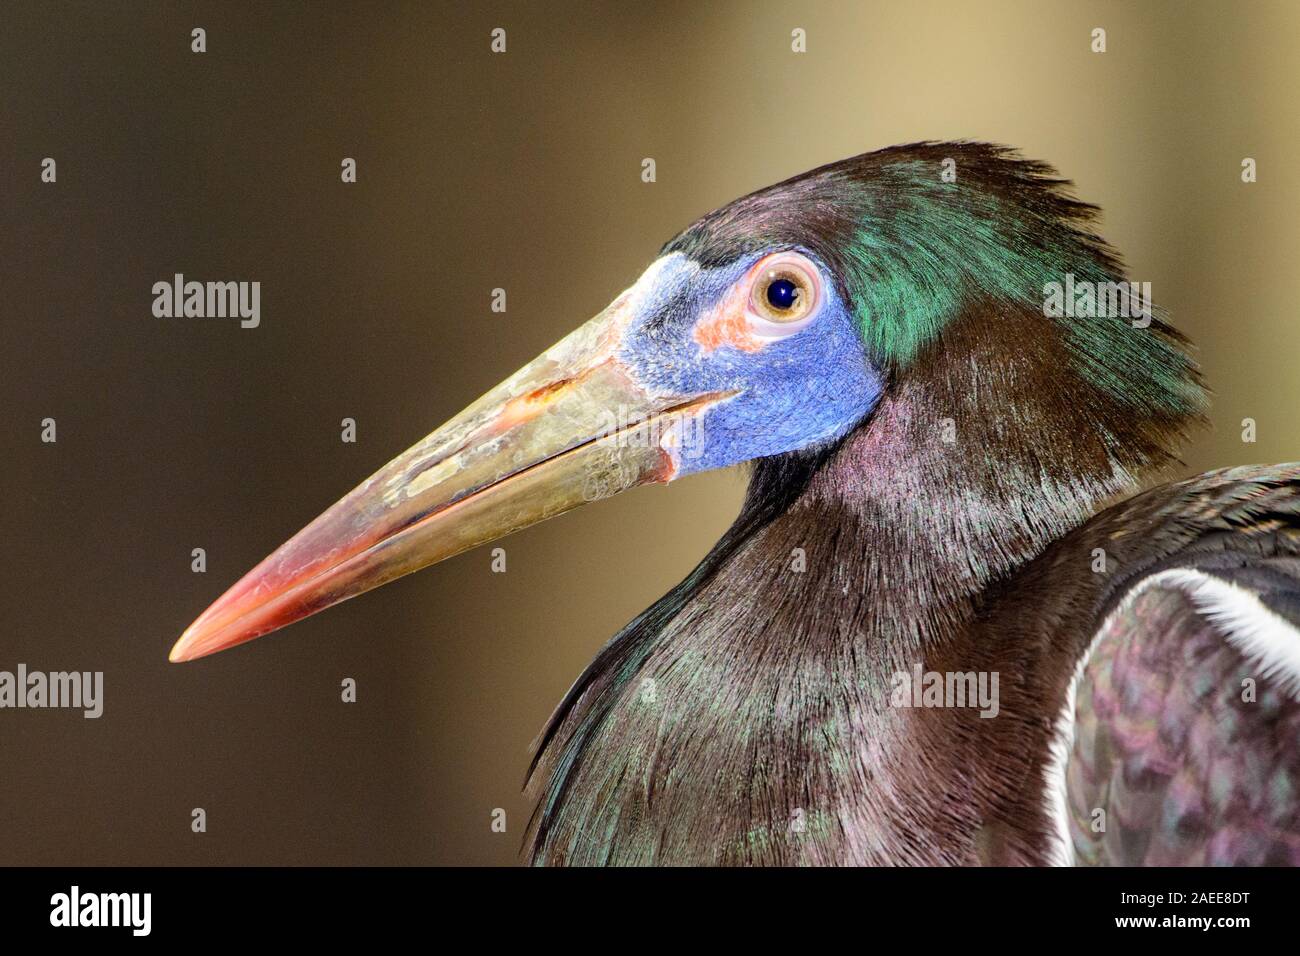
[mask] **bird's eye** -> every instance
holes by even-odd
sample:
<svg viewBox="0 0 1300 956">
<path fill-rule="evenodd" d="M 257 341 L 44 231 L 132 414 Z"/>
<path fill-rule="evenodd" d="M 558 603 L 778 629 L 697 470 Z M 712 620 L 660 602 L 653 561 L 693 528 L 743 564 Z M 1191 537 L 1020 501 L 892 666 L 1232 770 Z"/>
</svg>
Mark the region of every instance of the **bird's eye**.
<svg viewBox="0 0 1300 956">
<path fill-rule="evenodd" d="M 767 339 L 784 337 L 806 326 L 816 314 L 821 298 L 821 279 L 819 269 L 806 257 L 792 251 L 768 256 L 758 262 L 751 272 L 752 282 L 748 320 L 753 333 L 761 338 Z"/>
<path fill-rule="evenodd" d="M 769 305 L 779 312 L 791 312 L 798 302 L 801 292 L 801 288 L 788 278 L 781 277 L 771 281 L 767 286 L 766 297 Z"/>
</svg>

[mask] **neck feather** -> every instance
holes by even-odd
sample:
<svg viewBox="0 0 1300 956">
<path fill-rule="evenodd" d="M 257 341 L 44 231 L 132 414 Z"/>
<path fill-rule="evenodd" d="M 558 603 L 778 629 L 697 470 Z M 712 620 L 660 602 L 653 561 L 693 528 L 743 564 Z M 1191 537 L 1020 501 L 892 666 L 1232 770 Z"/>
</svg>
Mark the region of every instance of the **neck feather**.
<svg viewBox="0 0 1300 956">
<path fill-rule="evenodd" d="M 869 597 L 868 631 L 922 639 L 947 636 L 991 583 L 1009 574 L 1117 496 L 1136 492 L 1145 478 L 1173 464 L 1172 450 L 1194 415 L 1133 407 L 1109 391 L 1094 387 L 1071 362 L 1066 338 L 1023 309 L 987 304 L 950 324 L 920 360 L 897 374 L 875 412 L 818 469 L 786 516 L 816 535 L 834 520 L 852 522 L 859 532 L 834 559 L 841 570 L 856 564 L 857 581 L 845 582 Z"/>
<path fill-rule="evenodd" d="M 891 677 L 922 663 L 928 669 L 1014 673 L 1047 686 L 1038 672 L 1070 663 L 1049 659 L 1050 643 L 1018 648 L 1010 632 L 980 637 L 980 610 L 997 585 L 1116 495 L 1135 490 L 1143 473 L 1170 462 L 1169 446 L 1189 419 L 1128 404 L 1115 392 L 1092 387 L 1069 359 L 1065 338 L 1043 331 L 1043 317 L 991 306 L 949 324 L 918 360 L 896 373 L 869 419 L 834 449 L 758 463 L 738 521 L 692 575 L 613 639 L 569 692 L 540 741 L 535 769 L 546 776 L 532 832 L 535 860 L 554 862 L 971 862 L 979 844 L 1007 840 L 995 808 L 1014 805 L 1029 770 L 1029 743 L 995 738 L 1039 725 L 1036 715 L 1008 707 L 1008 720 L 984 721 L 950 709 L 906 710 L 890 706 Z M 1024 832 L 1009 839 L 1014 851 L 995 858 L 1029 860 L 1038 835 Z M 788 815 L 806 811 L 812 839 L 790 837 Z"/>
</svg>

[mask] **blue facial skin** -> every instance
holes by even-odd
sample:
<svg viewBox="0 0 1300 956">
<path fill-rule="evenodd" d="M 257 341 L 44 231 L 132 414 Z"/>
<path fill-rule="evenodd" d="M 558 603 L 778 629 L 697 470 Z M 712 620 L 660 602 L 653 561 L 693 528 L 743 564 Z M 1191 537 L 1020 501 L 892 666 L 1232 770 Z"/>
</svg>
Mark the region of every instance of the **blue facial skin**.
<svg viewBox="0 0 1300 956">
<path fill-rule="evenodd" d="M 846 434 L 870 412 L 880 397 L 884 378 L 868 360 L 863 338 L 823 265 L 804 250 L 799 250 L 821 269 L 823 298 L 814 319 L 805 327 L 754 352 L 724 345 L 707 352 L 692 336 L 697 321 L 721 300 L 761 257 L 777 250 L 764 250 L 725 267 L 704 270 L 678 253 L 666 258 L 625 332 L 618 357 L 648 387 L 689 397 L 703 393 L 735 391 L 740 393 L 711 407 L 696 422 L 679 426 L 678 476 L 830 443 Z"/>
</svg>

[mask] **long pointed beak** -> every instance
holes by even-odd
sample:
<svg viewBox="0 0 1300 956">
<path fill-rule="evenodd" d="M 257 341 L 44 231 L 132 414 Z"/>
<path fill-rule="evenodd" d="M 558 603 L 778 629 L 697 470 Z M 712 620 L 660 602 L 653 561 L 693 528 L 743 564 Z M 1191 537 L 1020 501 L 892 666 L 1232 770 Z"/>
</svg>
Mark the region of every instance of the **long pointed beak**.
<svg viewBox="0 0 1300 956">
<path fill-rule="evenodd" d="M 627 315 L 626 295 L 363 482 L 243 577 L 189 626 L 170 652 L 171 662 L 192 660 L 249 641 L 416 570 L 581 505 L 640 484 L 671 479 L 676 471 L 672 442 L 681 432 L 681 418 L 692 419 L 725 394 L 681 395 L 652 394 L 637 383 L 617 358 L 617 347 Z"/>
</svg>

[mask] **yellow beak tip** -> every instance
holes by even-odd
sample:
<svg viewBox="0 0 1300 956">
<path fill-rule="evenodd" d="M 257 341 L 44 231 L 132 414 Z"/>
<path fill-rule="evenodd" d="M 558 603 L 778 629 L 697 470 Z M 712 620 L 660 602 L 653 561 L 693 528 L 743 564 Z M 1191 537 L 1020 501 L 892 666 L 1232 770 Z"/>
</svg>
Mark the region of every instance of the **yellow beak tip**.
<svg viewBox="0 0 1300 956">
<path fill-rule="evenodd" d="M 195 643 L 191 630 L 187 629 L 174 644 L 168 653 L 168 662 L 173 663 L 180 663 L 190 661 L 201 655 L 195 653 Z"/>
</svg>

